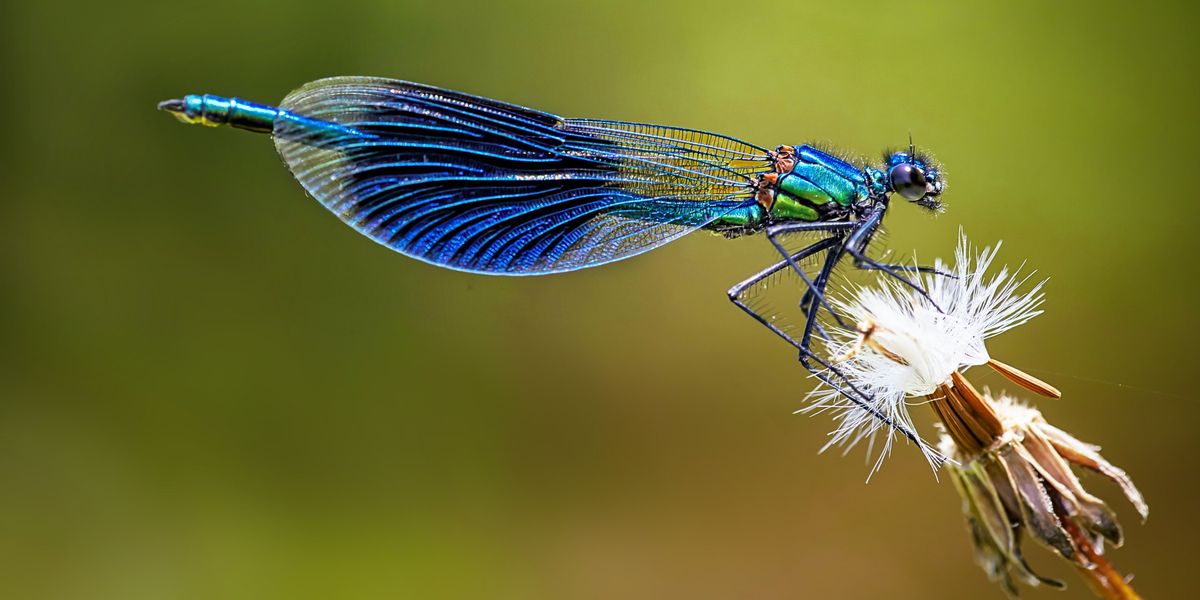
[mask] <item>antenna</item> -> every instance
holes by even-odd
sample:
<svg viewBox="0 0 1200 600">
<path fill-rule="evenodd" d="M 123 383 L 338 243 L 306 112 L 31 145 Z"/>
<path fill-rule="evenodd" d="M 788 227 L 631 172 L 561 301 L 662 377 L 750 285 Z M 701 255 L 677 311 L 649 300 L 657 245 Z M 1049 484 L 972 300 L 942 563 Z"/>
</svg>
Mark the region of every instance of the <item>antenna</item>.
<svg viewBox="0 0 1200 600">
<path fill-rule="evenodd" d="M 909 134 L 909 155 L 910 161 L 916 161 L 915 153 L 915 149 L 912 134 L 910 129 Z"/>
</svg>

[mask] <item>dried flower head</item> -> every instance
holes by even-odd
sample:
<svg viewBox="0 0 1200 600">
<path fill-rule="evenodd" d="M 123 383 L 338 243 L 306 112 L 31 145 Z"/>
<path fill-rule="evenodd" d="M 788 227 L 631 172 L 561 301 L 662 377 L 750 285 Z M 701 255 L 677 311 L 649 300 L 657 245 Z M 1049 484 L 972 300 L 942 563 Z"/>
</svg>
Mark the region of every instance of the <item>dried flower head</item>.
<svg viewBox="0 0 1200 600">
<path fill-rule="evenodd" d="M 1095 447 L 1046 422 L 1040 412 L 1005 395 L 995 399 L 985 395 L 982 399 L 1001 423 L 1002 433 L 985 448 L 975 452 L 966 451 L 948 432 L 941 437 L 940 448 L 953 462 L 947 466 L 963 501 L 963 509 L 975 548 L 976 559 L 992 580 L 1002 582 L 1009 594 L 1016 594 L 1015 580 L 1034 586 L 1041 584 L 1062 588 L 1064 583 L 1034 574 L 1022 556 L 1020 544 L 1025 532 L 1073 563 L 1100 597 L 1117 599 L 1138 598 L 1135 592 L 1102 555 L 1104 541 L 1120 547 L 1124 534 L 1113 512 L 1103 501 L 1086 491 L 1072 469 L 1072 465 L 1096 472 L 1116 483 L 1144 520 L 1148 515 L 1148 506 L 1125 472 L 1106 461 Z"/>
<path fill-rule="evenodd" d="M 983 341 L 1023 323 L 1040 313 L 1041 282 L 1019 294 L 1018 290 L 1026 280 L 1002 267 L 994 277 L 985 275 L 996 253 L 987 248 L 972 260 L 966 238 L 960 238 L 952 278 L 934 275 L 921 277 L 933 303 L 889 278 L 881 288 L 857 290 L 853 299 L 836 305 L 858 321 L 855 331 L 836 331 L 835 359 L 854 385 L 871 395 L 879 411 L 909 426 L 908 398 L 920 398 L 937 416 L 941 433 L 938 449 L 924 449 L 934 465 L 946 462 L 961 496 L 979 563 L 1012 594 L 1016 592 L 1015 581 L 1063 587 L 1063 583 L 1036 575 L 1022 558 L 1020 543 L 1025 532 L 1073 563 L 1101 598 L 1136 598 L 1137 594 L 1101 555 L 1105 540 L 1117 547 L 1123 542 L 1122 530 L 1108 505 L 1084 489 L 1071 466 L 1093 470 L 1116 482 L 1144 519 L 1149 512 L 1146 503 L 1125 473 L 1101 458 L 1098 447 L 1086 444 L 1046 422 L 1039 412 L 1004 395 L 996 399 L 977 390 L 963 375 L 968 368 L 985 364 L 1021 387 L 1052 399 L 1062 396 L 1057 389 L 1018 369 L 990 357 Z M 814 404 L 806 410 L 837 410 L 840 423 L 830 442 L 852 444 L 864 438 L 873 439 L 883 426 L 878 420 L 836 396 L 836 390 L 817 389 Z M 889 451 L 891 434 L 889 430 L 880 460 Z"/>
</svg>

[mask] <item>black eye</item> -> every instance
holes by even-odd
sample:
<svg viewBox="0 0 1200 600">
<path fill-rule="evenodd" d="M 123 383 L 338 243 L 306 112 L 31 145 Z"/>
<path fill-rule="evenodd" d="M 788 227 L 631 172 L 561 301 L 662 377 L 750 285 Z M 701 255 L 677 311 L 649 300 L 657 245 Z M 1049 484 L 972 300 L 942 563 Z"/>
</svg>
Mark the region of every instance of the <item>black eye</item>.
<svg viewBox="0 0 1200 600">
<path fill-rule="evenodd" d="M 923 170 L 911 164 L 901 164 L 890 168 L 889 177 L 892 189 L 903 197 L 911 201 L 916 201 L 925 196 L 927 188 L 927 180 Z"/>
</svg>

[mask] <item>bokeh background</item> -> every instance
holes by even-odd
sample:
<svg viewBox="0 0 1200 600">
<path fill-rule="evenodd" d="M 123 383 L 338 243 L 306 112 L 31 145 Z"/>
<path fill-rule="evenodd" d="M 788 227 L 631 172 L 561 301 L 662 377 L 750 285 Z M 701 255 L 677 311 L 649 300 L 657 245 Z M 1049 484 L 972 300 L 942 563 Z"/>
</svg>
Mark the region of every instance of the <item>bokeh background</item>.
<svg viewBox="0 0 1200 600">
<path fill-rule="evenodd" d="M 790 415 L 811 385 L 791 351 L 728 304 L 724 290 L 772 258 L 764 241 L 695 236 L 634 260 L 565 276 L 513 279 L 465 275 L 407 260 L 359 237 L 302 194 L 264 136 L 178 125 L 153 105 L 185 93 L 212 92 L 272 103 L 306 81 L 329 75 L 370 74 L 427 82 L 571 115 L 670 123 L 728 133 L 765 146 L 822 139 L 866 156 L 905 142 L 909 132 L 947 166 L 949 211 L 937 219 L 901 203 L 889 215 L 890 247 L 930 258 L 950 253 L 960 224 L 980 244 L 1004 239 L 1003 260 L 1027 263 L 1049 277 L 1047 314 L 992 343 L 993 353 L 1059 385 L 1066 397 L 1037 406 L 1131 472 L 1153 507 L 1144 526 L 1105 481 L 1088 482 L 1120 509 L 1129 542 L 1110 556 L 1150 599 L 1193 596 L 1198 440 L 1195 377 L 1197 57 L 1196 9 L 1185 3 L 1008 2 L 985 6 L 913 2 L 826 3 L 572 2 L 254 1 L 47 3 L 18 0 L 1 9 L 6 99 L 0 283 L 0 596 L 8 598 L 551 598 L 555 599 L 1002 598 L 972 561 L 956 493 L 904 445 L 868 485 L 862 453 L 818 455 L 831 421 Z M 1025 589 L 1027 598 L 1089 598 L 1075 574 L 1040 548 L 1029 547 L 1030 562 L 1072 584 L 1066 593 Z"/>
</svg>

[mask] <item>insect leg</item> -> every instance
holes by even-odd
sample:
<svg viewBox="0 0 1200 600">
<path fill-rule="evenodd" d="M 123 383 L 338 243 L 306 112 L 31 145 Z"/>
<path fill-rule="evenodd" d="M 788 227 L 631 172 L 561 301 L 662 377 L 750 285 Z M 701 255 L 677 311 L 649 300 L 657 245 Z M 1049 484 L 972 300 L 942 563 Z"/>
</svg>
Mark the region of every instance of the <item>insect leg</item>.
<svg viewBox="0 0 1200 600">
<path fill-rule="evenodd" d="M 731 290 L 731 300 L 756 320 L 794 346 L 799 352 L 802 366 L 820 380 L 856 405 L 919 446 L 924 447 L 924 444 L 917 435 L 905 426 L 897 422 L 870 404 L 870 397 L 858 388 L 838 369 L 805 347 L 769 322 L 751 308 L 743 304 L 736 298 Z M 843 381 L 845 385 L 835 382 L 835 378 Z"/>
<path fill-rule="evenodd" d="M 824 286 L 818 288 L 786 250 L 776 237 L 783 234 L 798 232 L 824 232 L 832 234 L 831 238 L 841 239 L 843 232 L 854 229 L 858 224 L 849 222 L 835 222 L 831 223 L 813 222 L 789 223 L 768 227 L 766 233 L 769 240 L 776 249 L 786 258 L 788 263 L 804 282 L 808 288 L 801 300 L 801 311 L 806 310 L 806 305 L 814 299 L 829 312 L 840 326 L 846 327 L 846 324 L 827 302 L 823 294 Z M 831 250 L 831 254 L 841 256 L 841 249 Z M 831 267 L 827 266 L 821 271 L 827 276 Z"/>
<path fill-rule="evenodd" d="M 815 328 L 819 328 L 817 315 L 820 305 L 816 302 L 810 302 L 807 308 L 805 331 L 797 348 L 799 352 L 799 361 L 803 367 L 829 387 L 916 444 L 923 449 L 925 445 L 918 436 L 904 425 L 895 421 L 871 404 L 872 398 L 860 389 L 839 369 L 811 349 L 812 335 Z M 829 251 L 824 265 L 814 281 L 814 287 L 810 289 L 815 298 L 821 298 L 829 281 L 830 275 L 840 260 L 845 245 L 840 246 Z M 843 385 L 838 383 L 835 379 L 845 383 Z M 830 311 L 837 318 L 837 314 Z"/>
<path fill-rule="evenodd" d="M 957 279 L 956 275 L 938 269 L 934 267 L 897 264 L 880 264 L 880 266 L 889 269 L 900 272 L 910 272 L 928 273 L 950 278 Z M 863 270 L 883 270 L 878 267 L 864 263 L 860 264 L 856 262 L 856 268 Z"/>
<path fill-rule="evenodd" d="M 878 419 L 914 443 L 920 448 L 925 449 L 926 445 L 915 433 L 905 426 L 897 422 L 869 404 L 870 397 L 857 388 L 842 372 L 810 351 L 800 348 L 800 362 L 807 370 L 833 390 L 837 392 L 854 404 Z M 845 382 L 844 386 L 834 382 L 829 373 Z M 820 367 L 815 366 L 809 361 L 815 361 Z"/>
<path fill-rule="evenodd" d="M 923 446 L 922 441 L 911 430 L 881 412 L 870 404 L 870 397 L 855 386 L 842 372 L 775 325 L 741 300 L 741 296 L 745 291 L 783 268 L 818 252 L 829 250 L 832 256 L 834 250 L 840 251 L 840 237 L 829 237 L 821 240 L 793 254 L 788 254 L 788 259 L 770 266 L 728 290 L 728 296 L 733 303 L 765 327 L 789 343 L 799 351 L 801 364 L 812 374 L 853 403 L 918 445 Z M 810 302 L 808 312 L 814 313 L 818 305 Z M 813 330 L 812 326 L 806 326 L 806 337 L 810 337 Z M 828 273 L 818 277 L 819 281 L 828 282 Z M 835 379 L 841 380 L 845 385 L 837 383 Z M 827 264 L 832 260 L 827 258 Z"/>
<path fill-rule="evenodd" d="M 941 308 L 929 295 L 925 289 L 908 278 L 900 274 L 898 270 L 889 265 L 884 265 L 865 255 L 864 251 L 878 227 L 883 217 L 885 206 L 867 214 L 863 220 L 858 222 L 843 246 L 844 251 L 855 259 L 856 268 L 871 270 L 880 270 L 914 290 L 924 298 L 940 312 L 944 312 Z"/>
<path fill-rule="evenodd" d="M 816 278 L 805 295 L 809 300 L 806 306 L 802 297 L 800 309 L 805 311 L 806 320 L 804 333 L 801 340 L 801 346 L 806 350 L 811 350 L 811 339 L 814 329 L 820 329 L 823 338 L 828 340 L 829 336 L 825 334 L 818 321 L 819 309 L 823 303 L 819 303 L 813 300 L 824 298 L 824 292 L 832 272 L 840 260 L 843 246 L 839 245 L 828 252 L 824 263 Z M 841 327 L 846 328 L 847 326 L 840 316 L 826 304 L 825 307 Z"/>
<path fill-rule="evenodd" d="M 732 287 L 728 292 L 729 299 L 737 306 L 770 330 L 775 333 L 794 346 L 799 347 L 799 343 L 772 323 L 760 315 L 741 300 L 741 295 L 748 289 L 790 265 L 797 269 L 796 262 L 837 245 L 839 240 L 835 237 L 829 237 L 816 242 L 792 254 L 788 254 L 786 259 L 768 267 L 756 274 Z M 801 274 L 807 284 L 811 289 L 812 284 L 805 275 Z"/>
<path fill-rule="evenodd" d="M 847 245 L 845 251 L 854 258 L 856 268 L 864 270 L 878 270 L 883 272 L 894 278 L 912 289 L 924 298 L 940 312 L 944 312 L 941 308 L 929 295 L 925 289 L 910 279 L 900 274 L 899 270 L 895 269 L 892 265 L 887 265 L 879 263 L 868 257 L 859 249 L 854 248 Z"/>
</svg>

